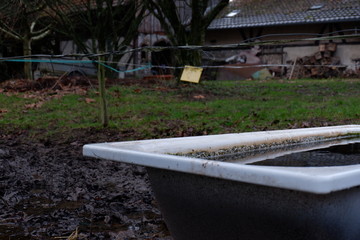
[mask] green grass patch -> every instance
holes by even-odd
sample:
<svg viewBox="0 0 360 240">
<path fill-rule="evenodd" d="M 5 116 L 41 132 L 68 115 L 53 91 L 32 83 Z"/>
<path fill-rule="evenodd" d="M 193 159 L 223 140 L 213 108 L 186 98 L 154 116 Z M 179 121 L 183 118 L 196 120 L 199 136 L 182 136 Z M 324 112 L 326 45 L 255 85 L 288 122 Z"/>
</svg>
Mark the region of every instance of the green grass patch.
<svg viewBox="0 0 360 240">
<path fill-rule="evenodd" d="M 348 80 L 336 79 L 332 80 L 304 80 L 288 81 L 284 80 L 262 81 L 207 81 L 197 85 L 189 84 L 180 84 L 175 87 L 164 85 L 143 86 L 139 85 L 129 86 L 115 86 L 108 89 L 108 102 L 110 117 L 110 128 L 120 132 L 132 130 L 138 138 L 154 138 L 161 137 L 225 133 L 302 127 L 360 123 L 360 80 L 356 79 Z M 21 93 L 10 95 L 5 92 L 0 93 L 0 127 L 7 130 L 16 129 L 25 129 L 31 131 L 43 131 L 49 134 L 81 128 L 101 128 L 99 119 L 98 98 L 96 90 L 90 90 L 84 95 L 70 94 L 60 97 L 27 98 L 30 93 Z"/>
</svg>

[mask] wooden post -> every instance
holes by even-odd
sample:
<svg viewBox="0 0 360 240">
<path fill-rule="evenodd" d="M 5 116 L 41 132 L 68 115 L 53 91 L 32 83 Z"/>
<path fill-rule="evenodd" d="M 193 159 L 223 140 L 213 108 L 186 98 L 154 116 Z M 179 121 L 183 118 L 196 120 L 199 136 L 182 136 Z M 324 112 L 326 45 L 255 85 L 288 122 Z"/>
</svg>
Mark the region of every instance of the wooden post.
<svg viewBox="0 0 360 240">
<path fill-rule="evenodd" d="M 291 80 L 293 76 L 294 71 L 298 58 L 296 58 L 292 67 L 291 74 L 290 72 L 289 80 Z"/>
</svg>

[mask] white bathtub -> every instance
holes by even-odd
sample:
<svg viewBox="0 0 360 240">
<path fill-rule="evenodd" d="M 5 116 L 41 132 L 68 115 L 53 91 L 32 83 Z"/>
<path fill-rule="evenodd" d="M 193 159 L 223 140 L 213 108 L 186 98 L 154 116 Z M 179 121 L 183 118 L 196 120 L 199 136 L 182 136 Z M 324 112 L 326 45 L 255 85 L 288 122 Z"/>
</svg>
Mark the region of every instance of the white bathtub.
<svg viewBox="0 0 360 240">
<path fill-rule="evenodd" d="M 342 239 L 360 239 L 360 169 L 360 165 L 354 165 L 319 167 L 285 167 L 246 165 L 235 162 L 224 162 L 181 156 L 179 155 L 197 152 L 215 152 L 227 149 L 251 149 L 261 147 L 275 147 L 298 143 L 298 148 L 284 151 L 303 151 L 314 147 L 302 143 L 316 141 L 316 148 L 322 148 L 336 143 L 327 141 L 329 139 L 337 139 L 345 143 L 350 135 L 360 135 L 360 125 L 339 126 L 257 132 L 163 139 L 92 144 L 84 145 L 83 152 L 85 156 L 112 160 L 147 167 L 151 183 L 165 220 L 174 239 L 227 239 Z M 270 152 L 271 156 L 284 154 L 283 150 Z M 262 160 L 264 156 L 244 160 L 245 162 Z"/>
</svg>

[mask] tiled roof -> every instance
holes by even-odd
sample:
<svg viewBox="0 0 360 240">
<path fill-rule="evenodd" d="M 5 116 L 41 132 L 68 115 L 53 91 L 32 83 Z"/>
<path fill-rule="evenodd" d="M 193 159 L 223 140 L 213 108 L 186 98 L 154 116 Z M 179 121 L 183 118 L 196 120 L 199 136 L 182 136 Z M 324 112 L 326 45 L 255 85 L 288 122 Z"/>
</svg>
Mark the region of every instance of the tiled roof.
<svg viewBox="0 0 360 240">
<path fill-rule="evenodd" d="M 360 21 L 360 0 L 324 0 L 320 1 L 308 0 L 234 0 L 229 3 L 227 8 L 213 21 L 209 27 L 209 29 L 217 29 L 236 28 L 260 26 L 268 26 L 294 24 L 319 23 L 324 22 L 355 21 Z M 232 12 L 237 15 L 231 17 L 227 16 L 227 15 Z"/>
</svg>

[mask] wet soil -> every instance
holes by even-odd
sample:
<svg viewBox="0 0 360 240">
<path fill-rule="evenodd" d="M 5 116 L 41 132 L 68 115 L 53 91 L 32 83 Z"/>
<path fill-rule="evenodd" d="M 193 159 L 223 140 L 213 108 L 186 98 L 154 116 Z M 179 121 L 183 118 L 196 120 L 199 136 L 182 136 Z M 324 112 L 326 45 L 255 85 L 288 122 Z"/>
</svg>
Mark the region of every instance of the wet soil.
<svg viewBox="0 0 360 240">
<path fill-rule="evenodd" d="M 48 139 L 34 139 L 24 131 L 8 133 L 0 132 L 0 240 L 20 239 L 67 239 L 71 235 L 77 235 L 76 239 L 171 239 L 151 190 L 145 168 L 123 164 L 110 161 L 82 157 L 82 146 L 87 143 L 122 140 L 123 137 L 114 132 L 87 129 Z"/>
</svg>

